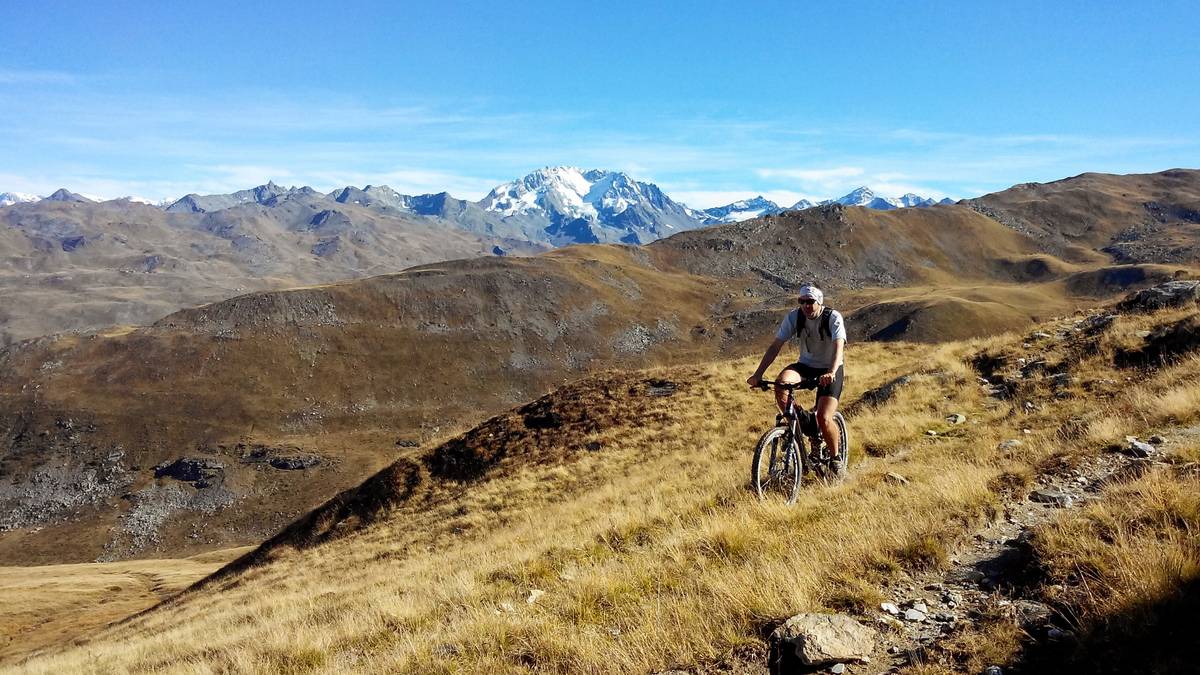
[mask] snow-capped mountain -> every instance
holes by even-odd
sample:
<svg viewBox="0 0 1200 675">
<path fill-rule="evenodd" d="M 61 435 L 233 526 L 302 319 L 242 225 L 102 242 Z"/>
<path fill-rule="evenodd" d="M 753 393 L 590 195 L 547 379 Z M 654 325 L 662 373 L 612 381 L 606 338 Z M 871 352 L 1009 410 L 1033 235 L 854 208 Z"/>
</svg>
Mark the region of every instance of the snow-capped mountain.
<svg viewBox="0 0 1200 675">
<path fill-rule="evenodd" d="M 874 192 L 868 187 L 862 186 L 841 197 L 834 200 L 834 202 L 848 206 L 869 206 L 876 198 Z"/>
<path fill-rule="evenodd" d="M 752 199 L 740 200 L 724 206 L 706 209 L 702 212 L 707 215 L 715 222 L 736 222 L 762 216 L 780 211 L 780 206 L 760 195 Z"/>
<path fill-rule="evenodd" d="M 750 200 L 743 200 L 724 206 L 706 209 L 702 212 L 712 223 L 723 222 L 730 222 L 780 213 L 786 211 L 798 211 L 834 203 L 850 206 L 860 206 L 880 210 L 886 210 L 910 207 L 923 207 L 938 204 L 952 204 L 954 200 L 946 199 L 939 201 L 910 193 L 898 198 L 880 197 L 870 187 L 862 186 L 837 199 L 828 199 L 815 202 L 808 199 L 801 199 L 787 208 L 782 208 L 760 196 Z"/>
<path fill-rule="evenodd" d="M 677 231 L 699 227 L 705 223 L 693 215 L 695 211 L 670 199 L 655 185 L 634 180 L 625 173 L 600 170 L 583 170 L 573 167 L 548 167 L 531 173 L 520 180 L 502 184 L 494 189 L 477 204 L 483 211 L 506 218 L 521 218 L 548 221 L 545 230 L 552 244 L 611 242 L 644 243 Z"/>
<path fill-rule="evenodd" d="M 164 210 L 176 201 L 176 199 L 164 199 L 156 200 L 134 195 L 118 198 L 133 203 L 143 204 L 159 208 Z"/>
<path fill-rule="evenodd" d="M 17 192 L 0 192 L 0 207 L 8 206 L 12 204 L 34 202 L 38 201 L 39 197 L 29 194 Z"/>
<path fill-rule="evenodd" d="M 864 186 L 856 189 L 844 196 L 832 201 L 849 206 L 862 206 L 879 210 L 886 210 L 913 207 L 925 207 L 940 204 L 950 204 L 954 201 L 949 199 L 938 200 L 921 196 L 913 193 L 907 193 L 898 198 L 891 198 L 878 196 L 869 188 Z"/>
</svg>

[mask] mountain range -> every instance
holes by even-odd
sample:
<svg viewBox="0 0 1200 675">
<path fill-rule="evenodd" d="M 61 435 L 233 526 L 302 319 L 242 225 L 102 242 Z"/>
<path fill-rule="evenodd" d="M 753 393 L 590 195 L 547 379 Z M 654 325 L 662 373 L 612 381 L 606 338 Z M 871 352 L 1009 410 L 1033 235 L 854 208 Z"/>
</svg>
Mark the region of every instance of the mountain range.
<svg viewBox="0 0 1200 675">
<path fill-rule="evenodd" d="M 437 218 L 476 235 L 515 239 L 549 247 L 585 243 L 646 243 L 679 231 L 834 203 L 884 209 L 952 203 L 948 198 L 940 202 L 909 193 L 895 200 L 878 196 L 863 186 L 842 197 L 818 202 L 802 200 L 786 208 L 760 197 L 700 211 L 672 199 L 654 184 L 638 181 L 622 172 L 559 166 L 539 169 L 520 179 L 497 186 L 478 202 L 459 200 L 446 193 L 411 196 L 402 194 L 387 186 L 345 187 L 324 194 L 310 187 L 284 187 L 271 183 L 226 194 L 201 195 L 193 193 L 160 206 L 170 213 L 211 213 L 250 204 L 272 208 L 294 199 L 311 200 L 322 199 L 393 213 Z M 91 202 L 95 200 L 61 189 L 45 200 Z M 2 193 L 0 206 L 38 200 L 28 194 Z M 125 198 L 130 201 L 150 203 L 141 199 Z"/>
<path fill-rule="evenodd" d="M 797 211 L 835 203 L 847 206 L 859 206 L 879 210 L 954 204 L 954 200 L 947 198 L 939 200 L 919 196 L 913 193 L 908 193 L 898 198 L 890 198 L 878 196 L 868 187 L 862 186 L 837 199 L 828 199 L 815 202 L 803 198 L 789 207 L 782 207 L 760 195 L 752 199 L 739 201 L 723 206 L 706 209 L 702 212 L 708 216 L 707 221 L 716 222 L 733 222 L 782 213 L 786 211 Z"/>
</svg>

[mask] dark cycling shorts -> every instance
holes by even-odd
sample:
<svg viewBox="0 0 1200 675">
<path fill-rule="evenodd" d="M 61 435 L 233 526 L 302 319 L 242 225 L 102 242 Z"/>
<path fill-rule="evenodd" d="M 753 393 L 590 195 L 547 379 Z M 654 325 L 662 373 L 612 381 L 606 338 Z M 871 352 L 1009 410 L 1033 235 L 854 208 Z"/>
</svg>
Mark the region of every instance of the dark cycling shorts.
<svg viewBox="0 0 1200 675">
<path fill-rule="evenodd" d="M 817 398 L 824 396 L 829 396 L 839 400 L 843 389 L 844 371 L 844 366 L 839 366 L 830 385 L 817 387 Z M 794 363 L 786 367 L 785 370 L 791 370 L 796 372 L 805 378 L 816 378 L 828 372 L 827 368 L 822 368 L 814 367 L 798 363 Z"/>
</svg>

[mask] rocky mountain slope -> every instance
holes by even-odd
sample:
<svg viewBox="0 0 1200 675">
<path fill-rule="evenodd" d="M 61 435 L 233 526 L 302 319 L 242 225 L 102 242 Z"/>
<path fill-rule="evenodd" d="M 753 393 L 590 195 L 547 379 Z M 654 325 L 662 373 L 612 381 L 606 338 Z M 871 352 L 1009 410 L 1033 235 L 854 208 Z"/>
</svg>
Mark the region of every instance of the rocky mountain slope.
<svg viewBox="0 0 1200 675">
<path fill-rule="evenodd" d="M 1098 250 L 1116 262 L 1196 263 L 1200 258 L 1200 170 L 1175 169 L 1158 173 L 1122 176 L 1090 173 L 1045 184 L 1029 183 L 964 202 L 968 206 L 1034 239 L 1042 249 L 1068 260 L 1094 260 Z"/>
<path fill-rule="evenodd" d="M 364 280 L 275 292 L 254 293 L 175 313 L 152 326 L 84 336 L 62 335 L 19 343 L 0 352 L 0 504 L 5 509 L 0 559 L 11 561 L 81 560 L 189 552 L 257 541 L 322 499 L 419 445 L 537 395 L 561 381 L 595 369 L 681 362 L 758 351 L 787 309 L 800 282 L 817 279 L 848 318 L 852 339 L 935 341 L 1013 330 L 1194 269 L 1175 265 L 1112 265 L 1096 250 L 1087 262 L 1066 262 L 1042 251 L 1041 241 L 961 205 L 884 211 L 834 206 L 688 232 L 643 247 L 603 246 L 573 247 L 530 258 L 487 257 L 433 265 Z"/>
<path fill-rule="evenodd" d="M 170 550 L 200 550 L 261 539 L 332 492 L 354 483 L 411 444 L 420 444 L 493 411 L 533 397 L 554 383 L 594 367 L 707 357 L 717 353 L 726 337 L 707 312 L 725 298 L 720 288 L 694 276 L 649 268 L 634 249 L 586 248 L 530 259 L 482 258 L 348 283 L 281 292 L 253 294 L 175 314 L 148 328 L 87 336 L 63 335 L 19 343 L 0 353 L 0 440 L 4 447 L 0 494 L 6 515 L 0 526 L 0 558 L 52 561 L 123 557 Z"/>
<path fill-rule="evenodd" d="M 0 208 L 0 291 L 6 300 L 0 307 L 0 341 L 26 338 L 66 330 L 93 330 L 107 326 L 148 324 L 180 308 L 256 290 L 320 283 L 395 271 L 425 262 L 494 254 L 498 246 L 519 252 L 536 250 L 499 237 L 479 237 L 430 219 L 330 200 L 321 195 L 301 190 L 280 193 L 274 186 L 265 186 L 237 204 L 209 212 L 180 209 L 178 202 L 166 211 L 124 199 L 98 203 L 70 199 L 50 199 Z M 194 203 L 212 205 L 212 199 L 199 198 Z"/>
</svg>

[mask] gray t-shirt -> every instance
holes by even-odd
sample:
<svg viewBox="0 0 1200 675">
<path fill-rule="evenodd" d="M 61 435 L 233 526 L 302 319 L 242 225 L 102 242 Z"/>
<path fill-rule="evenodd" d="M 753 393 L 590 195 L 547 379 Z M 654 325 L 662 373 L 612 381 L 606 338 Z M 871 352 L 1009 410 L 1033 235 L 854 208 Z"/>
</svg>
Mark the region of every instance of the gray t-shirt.
<svg viewBox="0 0 1200 675">
<path fill-rule="evenodd" d="M 831 338 L 823 339 L 820 333 L 821 316 L 811 320 L 801 315 L 801 310 L 797 308 L 788 313 L 777 331 L 777 339 L 786 341 L 796 335 L 796 324 L 799 319 L 803 318 L 803 324 L 798 335 L 801 348 L 799 363 L 818 368 L 832 368 L 837 339 L 846 340 L 847 335 L 842 315 L 836 310 L 832 311 L 829 324 Z"/>
</svg>

